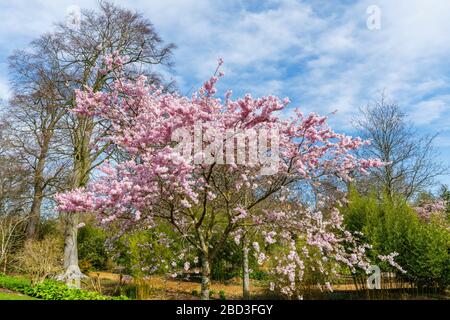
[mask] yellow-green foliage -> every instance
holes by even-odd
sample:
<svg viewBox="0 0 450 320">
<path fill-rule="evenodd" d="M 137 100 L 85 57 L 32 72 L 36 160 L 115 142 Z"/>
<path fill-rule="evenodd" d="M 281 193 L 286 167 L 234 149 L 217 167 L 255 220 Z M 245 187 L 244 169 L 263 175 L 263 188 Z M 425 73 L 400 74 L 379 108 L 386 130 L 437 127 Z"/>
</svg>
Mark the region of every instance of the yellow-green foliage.
<svg viewBox="0 0 450 320">
<path fill-rule="evenodd" d="M 400 253 L 396 260 L 407 272 L 404 277 L 415 282 L 420 286 L 435 286 L 444 287 L 450 284 L 450 234 L 448 224 L 441 220 L 432 220 L 428 222 L 421 220 L 416 213 L 405 200 L 400 197 L 378 199 L 375 195 L 362 196 L 352 189 L 349 196 L 349 204 L 341 209 L 344 214 L 346 226 L 352 231 L 359 231 L 364 234 L 363 239 L 374 247 L 371 254 L 374 259 L 379 254 L 387 254 L 394 251 Z M 388 268 L 385 264 L 383 267 Z"/>
<path fill-rule="evenodd" d="M 48 236 L 42 240 L 27 240 L 25 243 L 23 248 L 16 256 L 18 263 L 18 267 L 23 271 L 30 275 L 33 283 L 38 283 L 44 281 L 47 277 L 55 275 L 62 271 L 61 258 L 63 250 L 61 240 L 55 237 Z"/>
<path fill-rule="evenodd" d="M 151 274 L 163 274 L 169 272 L 174 261 L 177 263 L 177 267 L 181 267 L 181 261 L 187 260 L 187 256 L 181 260 L 179 255 L 182 247 L 182 243 L 178 242 L 176 237 L 167 226 L 162 225 L 156 228 L 140 231 L 128 235 L 123 239 L 123 243 L 126 248 L 127 262 L 130 273 L 135 277 L 139 278 Z M 162 232 L 169 236 L 161 238 L 158 234 Z"/>
<path fill-rule="evenodd" d="M 78 237 L 78 250 L 79 254 L 80 266 L 83 272 L 95 270 L 106 270 L 108 266 L 109 255 L 105 245 L 107 238 L 107 233 L 103 229 L 96 227 L 92 224 L 88 224 L 79 230 Z"/>
</svg>

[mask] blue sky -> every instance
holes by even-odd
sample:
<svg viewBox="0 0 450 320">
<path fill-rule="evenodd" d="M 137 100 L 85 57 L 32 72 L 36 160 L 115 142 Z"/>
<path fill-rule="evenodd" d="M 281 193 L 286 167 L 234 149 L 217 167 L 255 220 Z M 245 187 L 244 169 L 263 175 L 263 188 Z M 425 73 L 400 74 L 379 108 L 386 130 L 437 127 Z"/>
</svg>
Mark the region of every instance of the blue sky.
<svg viewBox="0 0 450 320">
<path fill-rule="evenodd" d="M 236 96 L 248 92 L 256 95 L 276 94 L 291 99 L 293 107 L 299 107 L 306 112 L 313 111 L 324 114 L 339 110 L 331 120 L 334 127 L 348 133 L 352 132 L 351 119 L 355 117 L 359 108 L 377 97 L 383 90 L 400 105 L 421 133 L 440 133 L 435 143 L 441 153 L 441 161 L 450 165 L 450 2 L 446 0 L 372 0 L 368 1 L 288 0 L 249 1 L 167 0 L 163 1 L 141 0 L 117 1 L 117 4 L 140 11 L 153 22 L 162 38 L 179 46 L 174 55 L 175 69 L 166 75 L 175 78 L 182 93 L 197 87 L 214 72 L 217 58 L 222 57 L 225 61 L 225 77 L 220 84 L 221 89 L 232 89 Z M 94 8 L 97 2 L 93 0 L 0 0 L 0 98 L 8 98 L 8 77 L 5 58 L 14 50 L 25 47 L 33 38 L 51 29 L 54 22 L 64 20 L 69 6 L 76 5 L 82 8 Z M 369 5 L 377 5 L 381 11 L 381 29 L 368 30 L 366 23 L 369 16 L 366 12 Z M 444 183 L 450 184 L 450 174 L 439 179 Z"/>
</svg>

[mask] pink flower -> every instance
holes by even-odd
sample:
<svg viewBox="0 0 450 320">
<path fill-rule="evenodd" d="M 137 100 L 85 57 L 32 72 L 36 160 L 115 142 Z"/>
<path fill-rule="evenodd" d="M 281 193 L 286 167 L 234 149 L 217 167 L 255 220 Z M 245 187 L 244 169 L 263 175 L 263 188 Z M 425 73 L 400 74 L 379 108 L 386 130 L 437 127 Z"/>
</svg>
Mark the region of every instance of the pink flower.
<svg viewBox="0 0 450 320">
<path fill-rule="evenodd" d="M 180 204 L 185 208 L 190 208 L 193 206 L 185 199 L 184 199 L 180 201 Z"/>
<path fill-rule="evenodd" d="M 394 258 L 399 255 L 397 252 L 393 252 L 387 255 L 378 255 L 378 258 L 382 261 L 387 261 L 389 264 L 403 273 L 407 273 L 406 272 L 399 264 L 394 261 Z"/>
<path fill-rule="evenodd" d="M 238 207 L 234 209 L 238 214 L 239 215 L 235 215 L 232 220 L 234 224 L 240 220 L 244 219 L 248 216 L 248 212 L 244 209 L 240 207 Z"/>
<path fill-rule="evenodd" d="M 268 244 L 274 244 L 276 241 L 277 240 L 273 238 L 275 237 L 277 233 L 275 231 L 271 231 L 265 234 L 265 242 Z"/>
</svg>

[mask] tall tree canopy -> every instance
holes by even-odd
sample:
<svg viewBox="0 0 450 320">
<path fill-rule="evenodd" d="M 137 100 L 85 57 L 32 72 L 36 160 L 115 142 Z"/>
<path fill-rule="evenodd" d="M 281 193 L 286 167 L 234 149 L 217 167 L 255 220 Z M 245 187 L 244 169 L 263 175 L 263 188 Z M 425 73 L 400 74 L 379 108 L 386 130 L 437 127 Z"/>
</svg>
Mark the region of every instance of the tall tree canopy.
<svg viewBox="0 0 450 320">
<path fill-rule="evenodd" d="M 368 180 L 363 178 L 363 186 L 376 186 L 381 192 L 385 192 L 390 195 L 400 194 L 408 199 L 412 198 L 422 191 L 426 190 L 435 183 L 435 179 L 445 171 L 444 166 L 438 162 L 433 144 L 435 136 L 420 136 L 397 104 L 388 102 L 384 96 L 362 110 L 362 118 L 355 122 L 362 137 L 371 140 L 371 144 L 362 149 L 364 156 L 377 157 L 387 164 L 372 171 Z"/>
<path fill-rule="evenodd" d="M 158 65 L 171 66 L 171 55 L 174 45 L 163 43 L 151 23 L 140 14 L 121 8 L 106 1 L 101 1 L 97 11 L 83 10 L 78 25 L 62 23 L 56 25 L 55 29 L 32 42 L 29 48 L 15 52 L 10 59 L 14 97 L 11 103 L 12 112 L 19 107 L 27 112 L 20 120 L 29 125 L 30 134 L 25 137 L 32 140 L 33 148 L 32 153 L 24 143 L 23 148 L 31 160 L 34 177 L 34 197 L 28 231 L 30 237 L 35 235 L 40 215 L 40 204 L 45 194 L 50 176 L 46 173 L 55 164 L 50 160 L 51 152 L 60 140 L 56 135 L 62 135 L 66 142 L 60 152 L 68 157 L 72 167 L 67 174 L 65 189 L 74 189 L 85 186 L 93 169 L 106 159 L 111 151 L 102 139 L 108 131 L 109 125 L 103 121 L 95 121 L 89 117 L 67 112 L 75 107 L 75 90 L 88 86 L 95 92 L 108 92 L 114 90 L 111 86 L 115 69 L 109 67 L 116 65 L 118 56 L 127 56 L 126 62 L 121 66 L 127 79 L 134 79 L 138 71 L 145 74 L 151 83 L 162 84 L 162 79 L 152 66 Z M 66 216 L 65 257 L 66 278 L 79 277 L 76 239 L 78 220 L 76 215 Z"/>
</svg>

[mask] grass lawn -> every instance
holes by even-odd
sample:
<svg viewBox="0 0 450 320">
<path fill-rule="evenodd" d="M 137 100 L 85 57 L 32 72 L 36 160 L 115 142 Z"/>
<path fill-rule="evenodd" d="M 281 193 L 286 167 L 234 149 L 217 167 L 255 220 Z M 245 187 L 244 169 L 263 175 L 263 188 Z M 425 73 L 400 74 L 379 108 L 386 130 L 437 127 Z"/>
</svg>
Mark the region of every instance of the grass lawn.
<svg viewBox="0 0 450 320">
<path fill-rule="evenodd" d="M 12 292 L 4 292 L 0 291 L 0 300 L 38 300 L 38 299 L 21 294 Z"/>
</svg>

